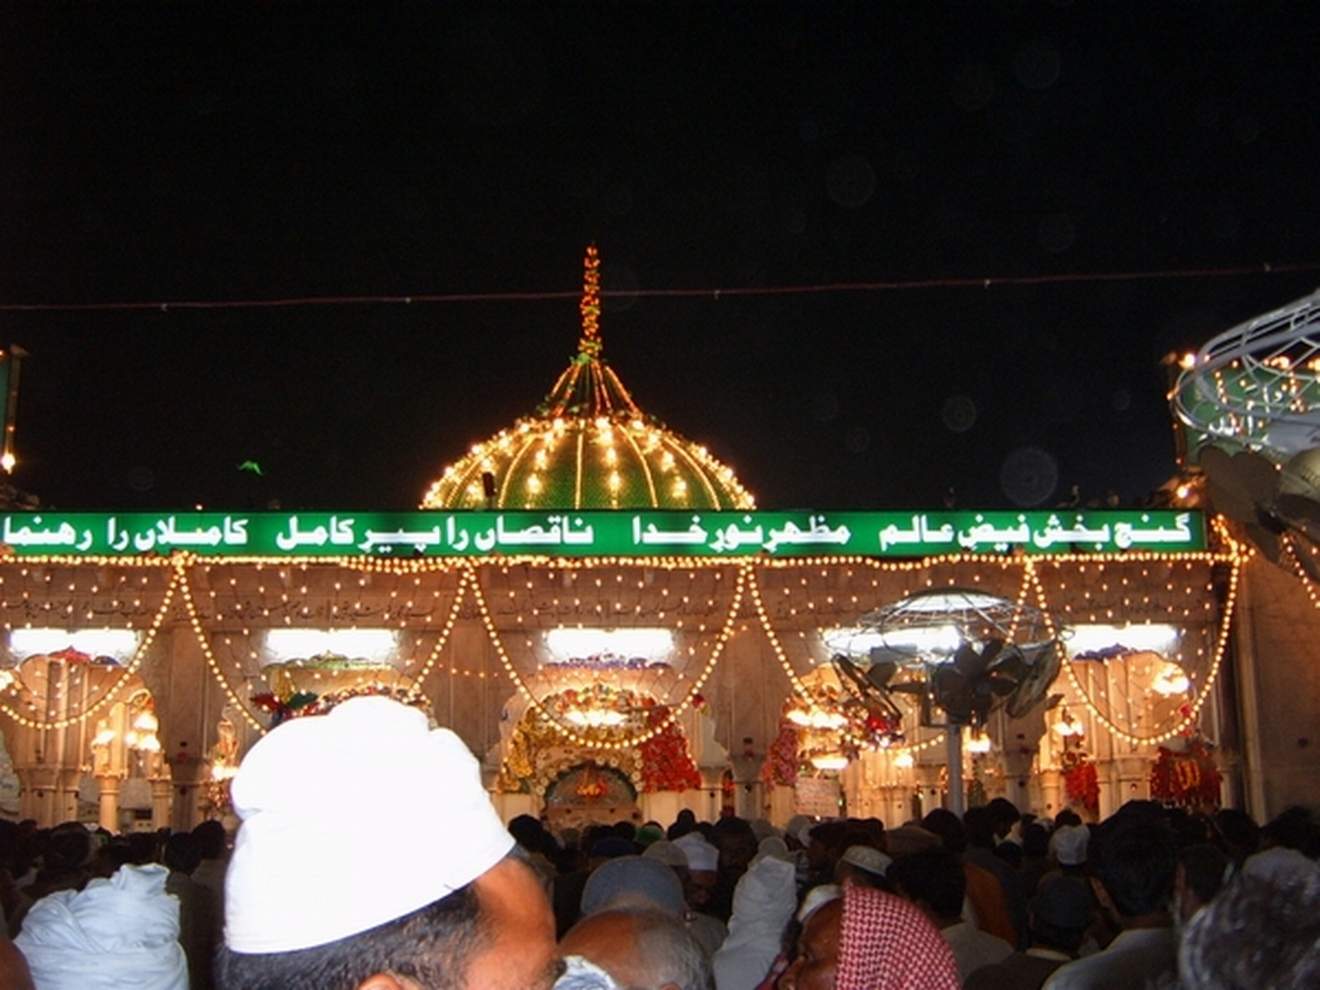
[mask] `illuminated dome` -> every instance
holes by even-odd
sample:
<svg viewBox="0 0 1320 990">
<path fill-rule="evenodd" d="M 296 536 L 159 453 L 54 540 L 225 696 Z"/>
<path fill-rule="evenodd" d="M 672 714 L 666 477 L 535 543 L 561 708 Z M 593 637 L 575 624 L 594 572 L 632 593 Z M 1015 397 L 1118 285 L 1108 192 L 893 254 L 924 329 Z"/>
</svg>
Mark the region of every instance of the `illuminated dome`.
<svg viewBox="0 0 1320 990">
<path fill-rule="evenodd" d="M 493 481 L 495 507 L 511 509 L 753 509 L 755 499 L 743 488 L 732 471 L 702 447 L 666 429 L 640 409 L 620 380 L 601 357 L 598 255 L 593 245 L 587 251 L 581 309 L 583 330 L 578 352 L 535 414 L 471 448 L 466 455 L 446 468 L 421 500 L 423 509 L 480 509 L 488 506 L 486 487 Z"/>
</svg>

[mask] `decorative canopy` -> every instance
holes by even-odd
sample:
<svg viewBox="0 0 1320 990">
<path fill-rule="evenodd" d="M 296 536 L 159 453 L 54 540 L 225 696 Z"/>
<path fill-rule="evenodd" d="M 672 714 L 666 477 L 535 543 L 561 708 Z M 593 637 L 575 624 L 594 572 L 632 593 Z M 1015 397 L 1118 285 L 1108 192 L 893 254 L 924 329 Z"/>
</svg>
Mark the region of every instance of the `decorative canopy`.
<svg viewBox="0 0 1320 990">
<path fill-rule="evenodd" d="M 702 447 L 672 432 L 642 411 L 603 357 L 600 333 L 599 258 L 594 245 L 587 248 L 581 304 L 582 331 L 578 351 L 535 414 L 473 446 L 464 457 L 447 467 L 426 493 L 420 506 L 426 509 L 568 509 L 751 509 L 756 503 L 731 470 Z"/>
</svg>

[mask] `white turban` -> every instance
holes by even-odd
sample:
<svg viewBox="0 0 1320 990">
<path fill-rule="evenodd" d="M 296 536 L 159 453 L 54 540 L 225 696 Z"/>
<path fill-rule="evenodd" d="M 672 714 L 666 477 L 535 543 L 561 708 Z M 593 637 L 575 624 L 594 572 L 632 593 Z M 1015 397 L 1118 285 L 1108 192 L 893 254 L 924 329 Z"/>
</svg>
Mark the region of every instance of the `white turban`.
<svg viewBox="0 0 1320 990">
<path fill-rule="evenodd" d="M 232 783 L 231 798 L 242 823 L 226 878 L 225 942 L 238 953 L 278 953 L 313 947 L 354 935 L 419 909 L 463 887 L 496 865 L 514 846 L 482 787 L 478 763 L 460 739 L 448 729 L 430 730 L 421 711 L 382 697 L 362 697 L 343 702 L 328 714 L 289 720 L 260 740 L 247 755 Z"/>
<path fill-rule="evenodd" d="M 718 870 L 719 851 L 698 832 L 691 832 L 675 840 L 673 844 L 681 850 L 685 856 L 690 870 L 696 872 L 714 872 Z"/>
<path fill-rule="evenodd" d="M 107 990 L 129 986 L 142 990 L 188 990 L 187 960 L 179 942 L 179 901 L 164 890 L 168 871 L 160 865 L 122 867 L 109 879 L 93 879 L 83 891 L 59 891 L 37 901 L 27 914 L 15 943 L 27 959 L 35 985 L 42 990 Z"/>
</svg>

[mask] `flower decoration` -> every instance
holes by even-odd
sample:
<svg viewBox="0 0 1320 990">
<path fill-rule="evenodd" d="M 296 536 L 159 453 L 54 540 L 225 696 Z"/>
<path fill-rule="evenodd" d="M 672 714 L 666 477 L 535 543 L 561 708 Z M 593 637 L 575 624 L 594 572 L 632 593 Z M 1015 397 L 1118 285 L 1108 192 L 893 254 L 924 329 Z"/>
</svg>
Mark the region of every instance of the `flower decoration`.
<svg viewBox="0 0 1320 990">
<path fill-rule="evenodd" d="M 1062 758 L 1062 763 L 1066 795 L 1070 803 L 1077 805 L 1093 815 L 1099 815 L 1099 785 L 1096 764 L 1084 751 L 1067 751 Z"/>
<path fill-rule="evenodd" d="M 1160 747 L 1159 756 L 1152 768 L 1150 779 L 1151 796 L 1156 800 L 1194 810 L 1211 810 L 1219 807 L 1222 776 L 1215 764 L 1211 748 L 1202 739 L 1191 739 L 1184 753 L 1177 753 L 1165 747 Z"/>
</svg>

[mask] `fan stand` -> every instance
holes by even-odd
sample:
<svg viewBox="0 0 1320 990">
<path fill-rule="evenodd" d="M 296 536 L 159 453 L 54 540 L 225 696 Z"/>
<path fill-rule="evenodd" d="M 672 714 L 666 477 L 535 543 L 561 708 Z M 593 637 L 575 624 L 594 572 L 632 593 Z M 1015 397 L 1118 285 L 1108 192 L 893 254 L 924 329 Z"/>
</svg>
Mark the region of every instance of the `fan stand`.
<svg viewBox="0 0 1320 990">
<path fill-rule="evenodd" d="M 966 810 L 966 797 L 963 785 L 962 762 L 963 723 L 950 721 L 946 727 L 946 755 L 947 777 L 949 792 L 948 809 L 961 819 Z"/>
</svg>

